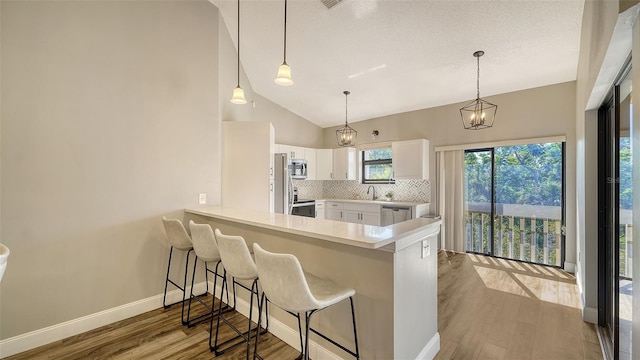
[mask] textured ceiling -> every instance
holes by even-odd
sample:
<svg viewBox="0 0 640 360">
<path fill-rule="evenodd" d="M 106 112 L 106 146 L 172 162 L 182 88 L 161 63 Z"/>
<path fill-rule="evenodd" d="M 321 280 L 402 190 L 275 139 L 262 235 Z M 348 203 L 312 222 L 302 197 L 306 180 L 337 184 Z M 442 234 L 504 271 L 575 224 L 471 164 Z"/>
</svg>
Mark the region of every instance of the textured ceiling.
<svg viewBox="0 0 640 360">
<path fill-rule="evenodd" d="M 534 0 L 514 1 L 468 0 L 427 1 L 407 0 L 345 0 L 328 10 L 320 0 L 289 0 L 287 19 L 287 61 L 292 70 L 294 85 L 287 87 L 276 85 L 273 80 L 283 57 L 283 35 L 284 1 L 261 0 L 257 1 L 241 0 L 241 62 L 254 91 L 277 104 L 322 127 L 344 124 L 345 115 L 343 90 L 349 90 L 349 123 L 407 111 L 472 100 L 476 94 L 476 60 L 472 55 L 475 50 L 484 50 L 485 54 L 480 60 L 480 89 L 481 97 L 568 81 L 576 79 L 581 23 L 584 1 L 563 0 L 549 1 Z M 209 0 L 219 8 L 236 46 L 237 16 L 236 0 Z"/>
</svg>

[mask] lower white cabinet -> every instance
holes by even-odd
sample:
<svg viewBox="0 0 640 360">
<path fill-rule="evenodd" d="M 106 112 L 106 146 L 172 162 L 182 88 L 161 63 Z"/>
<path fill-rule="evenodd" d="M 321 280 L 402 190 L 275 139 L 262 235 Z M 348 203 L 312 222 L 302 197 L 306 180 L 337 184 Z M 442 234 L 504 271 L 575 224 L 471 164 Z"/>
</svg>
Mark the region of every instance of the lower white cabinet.
<svg viewBox="0 0 640 360">
<path fill-rule="evenodd" d="M 326 202 L 326 207 L 325 214 L 327 219 L 332 220 L 369 225 L 380 226 L 380 205 L 376 204 L 366 204 L 347 202 Z"/>
<path fill-rule="evenodd" d="M 371 225 L 380 226 L 380 212 L 367 212 L 351 210 L 343 210 L 344 216 L 344 220 L 342 221 L 353 223 L 358 223 L 367 225 Z"/>
<path fill-rule="evenodd" d="M 324 219 L 325 219 L 325 202 L 323 201 L 316 201 L 315 204 L 315 218 Z"/>
</svg>

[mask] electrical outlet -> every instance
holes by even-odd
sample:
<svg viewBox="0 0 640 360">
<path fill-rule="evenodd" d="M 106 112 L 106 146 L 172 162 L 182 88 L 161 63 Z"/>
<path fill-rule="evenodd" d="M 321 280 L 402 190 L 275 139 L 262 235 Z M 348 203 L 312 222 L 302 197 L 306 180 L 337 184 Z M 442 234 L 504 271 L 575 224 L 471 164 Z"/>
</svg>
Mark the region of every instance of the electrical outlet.
<svg viewBox="0 0 640 360">
<path fill-rule="evenodd" d="M 424 257 L 430 256 L 430 246 L 428 242 L 428 240 L 423 240 L 422 243 L 422 249 L 421 258 L 426 258 Z"/>
<path fill-rule="evenodd" d="M 198 199 L 199 204 L 206 204 L 206 193 L 200 193 Z"/>
</svg>

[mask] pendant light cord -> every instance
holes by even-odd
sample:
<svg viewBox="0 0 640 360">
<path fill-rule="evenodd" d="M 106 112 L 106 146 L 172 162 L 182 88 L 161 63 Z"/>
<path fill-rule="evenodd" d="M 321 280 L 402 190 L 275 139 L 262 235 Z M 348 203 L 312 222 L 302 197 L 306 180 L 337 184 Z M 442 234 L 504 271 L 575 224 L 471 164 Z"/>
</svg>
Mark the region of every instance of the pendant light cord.
<svg viewBox="0 0 640 360">
<path fill-rule="evenodd" d="M 479 99 L 479 79 L 480 75 L 479 62 L 480 57 L 478 55 L 477 60 L 477 99 Z"/>
<path fill-rule="evenodd" d="M 349 92 L 347 91 L 344 92 L 345 96 L 345 126 L 348 126 L 348 120 L 347 122 L 348 116 L 348 98 Z"/>
<path fill-rule="evenodd" d="M 286 29 L 287 23 L 287 0 L 285 0 L 284 23 L 284 53 L 283 57 L 284 59 L 284 63 L 286 63 L 286 50 L 287 40 L 286 42 L 287 33 Z"/>
<path fill-rule="evenodd" d="M 237 31 L 237 40 L 238 44 L 237 55 L 238 53 L 237 60 L 237 85 L 239 88 L 240 68 L 240 18 L 240 0 L 238 0 L 237 3 L 238 26 Z"/>
</svg>

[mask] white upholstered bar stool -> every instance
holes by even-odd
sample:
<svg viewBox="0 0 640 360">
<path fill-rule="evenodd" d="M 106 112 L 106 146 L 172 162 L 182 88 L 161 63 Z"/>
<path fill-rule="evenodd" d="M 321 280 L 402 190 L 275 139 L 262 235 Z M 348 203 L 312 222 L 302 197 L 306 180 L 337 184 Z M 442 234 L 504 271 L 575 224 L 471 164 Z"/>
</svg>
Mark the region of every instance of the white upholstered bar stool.
<svg viewBox="0 0 640 360">
<path fill-rule="evenodd" d="M 355 290 L 343 287 L 329 280 L 319 278 L 309 273 L 305 273 L 297 258 L 291 254 L 280 254 L 268 252 L 261 248 L 257 243 L 253 244 L 254 254 L 263 293 L 261 303 L 265 304 L 269 302 L 279 307 L 297 317 L 299 326 L 301 346 L 301 354 L 300 358 L 309 359 L 309 330 L 358 359 L 359 353 L 353 298 Z M 325 335 L 310 327 L 311 316 L 317 312 L 346 299 L 350 300 L 355 348 L 355 352 L 348 349 Z M 302 345 L 302 331 L 300 315 L 304 312 L 305 322 L 305 341 Z M 258 350 L 258 338 L 256 338 L 254 351 L 256 355 Z"/>
<path fill-rule="evenodd" d="M 183 295 L 181 303 L 182 303 L 181 316 L 182 324 L 186 325 L 187 323 L 184 317 L 184 305 L 186 298 L 187 275 L 188 271 L 190 254 L 193 252 L 193 247 L 191 239 L 181 221 L 176 219 L 169 219 L 163 216 L 162 220 L 165 230 L 167 238 L 171 247 L 168 261 L 167 272 L 165 283 L 165 287 L 163 299 L 163 306 L 166 308 L 176 303 L 166 304 L 166 298 L 168 285 L 171 284 L 180 290 Z M 181 285 L 173 281 L 169 276 L 174 248 L 175 249 L 186 253 L 186 261 L 183 281 Z"/>
<path fill-rule="evenodd" d="M 191 233 L 191 238 L 196 257 L 194 263 L 192 274 L 191 290 L 188 303 L 187 318 L 187 326 L 190 327 L 196 323 L 205 320 L 210 316 L 214 316 L 218 313 L 215 310 L 215 303 L 217 283 L 218 278 L 222 279 L 222 275 L 219 271 L 221 260 L 219 251 L 213 231 L 209 224 L 197 224 L 190 219 L 189 226 Z M 214 276 L 213 289 L 212 293 L 213 295 L 210 311 L 192 319 L 191 316 L 191 306 L 194 299 L 209 309 L 209 307 L 200 297 L 193 294 L 196 270 L 197 270 L 198 260 L 204 263 L 206 290 L 204 294 L 208 294 L 209 288 L 208 276 L 210 272 Z M 228 290 L 227 292 L 227 301 L 224 309 L 228 308 L 229 301 Z M 223 292 L 221 291 L 219 298 L 221 302 L 223 298 Z"/>
<path fill-rule="evenodd" d="M 249 359 L 251 338 L 257 335 L 252 335 L 253 331 L 258 332 L 259 326 L 252 330 L 252 323 L 254 296 L 259 309 L 261 309 L 258 291 L 258 275 L 256 265 L 252 257 L 248 247 L 243 237 L 227 235 L 222 234 L 219 229 L 215 229 L 215 236 L 224 268 L 223 283 L 223 289 L 228 286 L 227 274 L 231 276 L 235 296 L 236 284 L 250 292 L 250 299 L 248 323 L 248 330 L 245 332 L 241 331 L 226 319 L 220 307 L 217 319 L 214 344 L 211 346 L 211 339 L 213 332 L 213 319 L 212 317 L 210 332 L 210 348 L 217 355 L 224 353 L 227 349 L 246 342 L 246 358 Z M 220 324 L 221 320 L 236 332 L 237 336 L 218 344 Z M 236 280 L 251 282 L 251 288 L 249 288 L 241 282 Z M 222 349 L 220 348 L 235 341 L 241 337 L 241 340 Z M 261 313 L 259 310 L 257 318 L 261 318 Z M 265 313 L 268 313 L 266 307 L 265 305 Z M 268 319 L 266 327 L 268 330 Z"/>
</svg>

